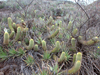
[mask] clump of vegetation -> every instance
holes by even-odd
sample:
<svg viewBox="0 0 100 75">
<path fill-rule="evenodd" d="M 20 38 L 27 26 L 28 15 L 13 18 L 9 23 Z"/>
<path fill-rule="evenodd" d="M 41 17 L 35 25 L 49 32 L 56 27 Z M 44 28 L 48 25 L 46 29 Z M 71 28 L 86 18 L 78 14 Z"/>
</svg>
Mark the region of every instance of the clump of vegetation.
<svg viewBox="0 0 100 75">
<path fill-rule="evenodd" d="M 14 15 L 15 18 L 11 17 L 7 17 L 8 22 L 6 27 L 0 29 L 0 37 L 2 37 L 2 39 L 0 41 L 0 63 L 4 62 L 5 65 L 5 63 L 11 66 L 5 69 L 11 69 L 11 70 L 16 72 L 13 72 L 17 74 L 34 75 L 64 75 L 70 74 L 77 75 L 77 74 L 81 75 L 86 74 L 86 75 L 90 75 L 93 73 L 92 72 L 96 74 L 100 74 L 99 71 L 99 67 L 95 66 L 96 65 L 98 65 L 95 60 L 99 60 L 99 47 L 97 53 L 94 51 L 98 49 L 93 46 L 97 46 L 97 44 L 99 44 L 99 35 L 98 35 L 93 34 L 92 38 L 89 34 L 93 27 L 96 29 L 97 23 L 95 26 L 89 25 L 91 23 L 84 25 L 86 24 L 81 25 L 83 24 L 78 23 L 80 19 L 81 20 L 80 15 L 78 17 L 74 17 L 78 15 L 74 14 L 73 16 L 68 13 L 67 8 L 61 7 L 65 9 L 60 10 L 59 8 L 56 13 L 56 9 L 55 5 L 51 4 L 50 4 L 49 8 L 47 5 L 46 8 L 47 8 L 45 13 L 45 7 L 42 8 L 43 5 L 36 5 L 39 3 L 35 1 L 31 1 L 29 5 L 30 6 L 32 2 L 34 7 L 30 10 L 32 11 L 29 11 L 28 6 L 24 8 L 23 6 L 20 7 L 24 10 L 23 13 L 21 11 L 19 17 L 17 14 L 17 19 Z M 10 67 L 14 64 L 16 64 L 18 67 L 14 69 L 13 69 Z M 55 12 L 52 11 L 52 8 L 55 8 Z M 78 13 L 77 10 L 77 9 L 76 10 L 71 10 Z M 21 72 L 18 70 L 16 69 L 20 69 L 22 71 Z M 64 5 L 65 7 L 67 3 L 65 3 Z M 39 14 L 39 10 L 41 13 L 43 14 Z M 4 31 L 2 34 L 2 30 L 4 29 Z M 88 68 L 92 66 L 92 69 Z M 55 4 L 57 5 L 59 5 L 59 3 Z M 18 1 L 17 3 L 20 5 Z M 10 74 L 10 70 L 8 73 Z M 53 14 L 50 13 L 51 11 Z M 80 21 L 82 22 L 85 20 Z M 5 68 L 4 64 L 3 67 Z M 2 72 L 6 73 L 5 71 Z M 41 3 L 43 3 L 42 0 Z M 88 71 L 85 70 L 88 69 Z M 48 15 L 45 14 L 47 14 L 48 12 Z M 27 8 L 27 12 L 26 10 Z"/>
</svg>

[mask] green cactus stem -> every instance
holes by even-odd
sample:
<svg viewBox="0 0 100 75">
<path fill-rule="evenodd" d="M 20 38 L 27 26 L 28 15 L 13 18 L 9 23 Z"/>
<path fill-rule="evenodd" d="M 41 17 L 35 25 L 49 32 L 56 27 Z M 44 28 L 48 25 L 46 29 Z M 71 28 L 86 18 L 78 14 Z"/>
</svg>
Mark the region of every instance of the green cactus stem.
<svg viewBox="0 0 100 75">
<path fill-rule="evenodd" d="M 54 29 L 54 25 L 53 24 L 50 30 L 52 31 Z"/>
<path fill-rule="evenodd" d="M 12 26 L 12 20 L 9 16 L 8 19 L 8 25 L 12 32 L 13 31 L 14 31 L 13 27 Z"/>
<path fill-rule="evenodd" d="M 62 52 L 59 59 L 58 58 L 58 63 L 63 63 L 61 62 L 65 61 L 65 52 Z"/>
<path fill-rule="evenodd" d="M 55 37 L 59 32 L 60 28 L 56 30 L 53 34 L 48 37 L 50 39 Z"/>
<path fill-rule="evenodd" d="M 4 33 L 4 37 L 3 44 L 5 45 L 9 44 L 9 33 L 7 32 Z"/>
<path fill-rule="evenodd" d="M 70 50 L 76 52 L 76 39 L 74 38 L 71 39 L 71 43 L 72 47 L 71 45 Z"/>
<path fill-rule="evenodd" d="M 80 36 L 78 40 L 81 44 L 86 45 L 88 46 L 93 45 L 98 42 L 98 37 L 95 37 L 87 41 L 85 41 L 81 39 L 80 40 Z"/>
<path fill-rule="evenodd" d="M 30 45 L 25 47 L 27 48 L 25 49 L 30 50 L 34 47 L 34 40 L 32 39 L 30 39 L 29 44 Z"/>
<path fill-rule="evenodd" d="M 59 21 L 59 27 L 63 26 L 62 25 L 62 21 Z"/>
<path fill-rule="evenodd" d="M 47 49 L 46 43 L 43 39 L 42 43 L 42 47 L 45 52 Z"/>
<path fill-rule="evenodd" d="M 34 50 L 37 51 L 38 51 L 38 47 L 37 43 L 34 47 Z"/>
<path fill-rule="evenodd" d="M 72 35 L 75 36 L 77 34 L 78 30 L 76 27 L 72 32 Z"/>
<path fill-rule="evenodd" d="M 73 57 L 73 65 L 75 63 L 76 59 L 76 54 L 74 54 Z"/>
<path fill-rule="evenodd" d="M 17 28 L 16 23 L 13 23 L 13 27 L 16 31 Z"/>
<path fill-rule="evenodd" d="M 60 49 L 60 42 L 58 41 L 57 40 L 55 48 L 49 53 L 55 53 L 59 51 Z"/>
<path fill-rule="evenodd" d="M 70 21 L 68 24 L 68 25 L 67 29 L 70 30 L 72 26 L 72 22 Z"/>
<path fill-rule="evenodd" d="M 81 61 L 76 61 L 76 62 L 72 68 L 68 70 L 68 74 L 75 74 L 78 70 L 79 72 L 79 70 L 81 66 Z"/>
<path fill-rule="evenodd" d="M 18 41 L 20 38 L 21 32 L 21 28 L 19 27 L 17 27 L 17 33 L 15 39 L 15 41 Z"/>
<path fill-rule="evenodd" d="M 9 38 L 12 38 L 14 36 L 15 32 L 13 30 L 10 34 Z"/>
<path fill-rule="evenodd" d="M 74 61 L 82 61 L 82 53 L 80 52 L 78 52 L 76 56 L 76 60 Z"/>
</svg>

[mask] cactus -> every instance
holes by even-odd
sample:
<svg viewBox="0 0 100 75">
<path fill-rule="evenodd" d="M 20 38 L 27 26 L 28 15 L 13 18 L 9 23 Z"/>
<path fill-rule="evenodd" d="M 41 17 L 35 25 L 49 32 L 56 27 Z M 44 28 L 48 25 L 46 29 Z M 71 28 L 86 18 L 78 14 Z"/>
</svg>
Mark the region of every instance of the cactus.
<svg viewBox="0 0 100 75">
<path fill-rule="evenodd" d="M 90 45 L 92 45 L 98 42 L 98 37 L 95 37 L 87 41 L 82 40 L 82 39 L 81 35 L 79 38 L 78 36 L 78 40 L 81 44 L 89 46 Z"/>
<path fill-rule="evenodd" d="M 16 31 L 17 28 L 16 23 L 13 23 L 13 27 Z"/>
<path fill-rule="evenodd" d="M 9 16 L 8 19 L 8 25 L 12 32 L 13 31 L 14 31 L 13 27 L 12 26 L 12 20 Z"/>
<path fill-rule="evenodd" d="M 56 43 L 56 47 L 49 53 L 54 53 L 59 51 L 60 49 L 60 42 L 58 40 Z"/>
<path fill-rule="evenodd" d="M 65 59 L 65 52 L 62 52 L 59 59 L 58 58 L 58 63 L 62 63 Z"/>
<path fill-rule="evenodd" d="M 9 33 L 7 32 L 4 33 L 4 37 L 3 44 L 7 45 L 5 44 L 9 44 Z"/>
<path fill-rule="evenodd" d="M 77 34 L 78 30 L 76 27 L 72 32 L 72 35 L 75 36 Z"/>
<path fill-rule="evenodd" d="M 82 61 L 82 53 L 80 52 L 78 52 L 76 56 L 76 60 L 74 61 Z"/>
<path fill-rule="evenodd" d="M 37 43 L 34 47 L 34 50 L 37 51 L 38 51 L 38 47 Z"/>
<path fill-rule="evenodd" d="M 73 38 L 71 40 L 72 47 L 75 48 L 76 46 L 76 40 L 77 39 Z"/>
<path fill-rule="evenodd" d="M 54 25 L 53 24 L 50 30 L 52 31 L 54 29 Z"/>
<path fill-rule="evenodd" d="M 14 36 L 15 32 L 13 30 L 10 34 L 9 38 L 12 38 Z"/>
<path fill-rule="evenodd" d="M 76 54 L 74 54 L 73 57 L 73 63 L 75 63 L 76 59 Z"/>
<path fill-rule="evenodd" d="M 70 30 L 72 26 L 72 22 L 70 21 L 68 24 L 68 25 L 67 29 Z"/>
<path fill-rule="evenodd" d="M 48 37 L 49 39 L 53 38 L 58 34 L 60 29 L 57 29 L 53 34 Z"/>
<path fill-rule="evenodd" d="M 62 21 L 59 21 L 59 27 L 63 26 L 62 25 Z"/>
<path fill-rule="evenodd" d="M 74 65 L 71 69 L 68 70 L 68 74 L 73 74 L 77 72 L 77 70 L 78 72 L 81 66 L 81 61 L 76 61 Z"/>
<path fill-rule="evenodd" d="M 19 26 L 17 29 L 17 33 L 15 39 L 15 41 L 19 40 L 21 32 L 21 28 Z"/>
<path fill-rule="evenodd" d="M 46 43 L 43 39 L 42 43 L 42 47 L 45 52 L 47 49 Z"/>
<path fill-rule="evenodd" d="M 76 39 L 74 38 L 71 39 L 71 45 L 72 45 L 70 49 L 70 50 L 75 51 L 76 51 Z"/>
<path fill-rule="evenodd" d="M 27 48 L 25 49 L 30 50 L 34 47 L 34 40 L 32 39 L 30 39 L 29 44 L 30 45 L 25 47 Z"/>
</svg>

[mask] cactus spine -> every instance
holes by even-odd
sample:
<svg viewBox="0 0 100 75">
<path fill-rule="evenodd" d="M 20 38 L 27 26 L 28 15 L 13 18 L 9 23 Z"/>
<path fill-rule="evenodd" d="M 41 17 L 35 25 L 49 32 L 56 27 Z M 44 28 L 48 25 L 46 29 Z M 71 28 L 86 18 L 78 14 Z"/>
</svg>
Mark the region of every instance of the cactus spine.
<svg viewBox="0 0 100 75">
<path fill-rule="evenodd" d="M 60 42 L 58 40 L 56 43 L 56 47 L 50 52 L 53 53 L 58 52 L 60 49 Z"/>
<path fill-rule="evenodd" d="M 46 43 L 43 39 L 42 43 L 42 47 L 45 52 L 47 49 Z"/>
<path fill-rule="evenodd" d="M 25 47 L 27 48 L 25 49 L 30 50 L 34 47 L 34 40 L 32 39 L 30 39 L 29 44 L 30 45 Z"/>
<path fill-rule="evenodd" d="M 3 44 L 7 45 L 5 44 L 9 44 L 9 33 L 7 32 L 4 33 L 4 37 Z"/>
</svg>

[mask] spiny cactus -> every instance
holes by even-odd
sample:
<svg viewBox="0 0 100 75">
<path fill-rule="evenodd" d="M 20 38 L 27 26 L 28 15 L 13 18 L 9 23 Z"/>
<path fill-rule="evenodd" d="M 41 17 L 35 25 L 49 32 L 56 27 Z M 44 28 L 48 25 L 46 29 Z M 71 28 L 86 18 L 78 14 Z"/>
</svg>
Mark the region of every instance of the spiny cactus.
<svg viewBox="0 0 100 75">
<path fill-rule="evenodd" d="M 84 45 L 89 45 L 87 46 L 92 45 L 98 42 L 98 37 L 95 37 L 87 41 L 84 41 L 80 35 L 78 38 L 78 40 L 79 42 Z"/>
<path fill-rule="evenodd" d="M 56 47 L 50 52 L 53 53 L 58 52 L 60 49 L 60 42 L 58 40 L 56 43 Z"/>
<path fill-rule="evenodd" d="M 12 20 L 9 16 L 8 19 L 8 25 L 12 32 L 13 31 L 14 31 L 13 27 L 12 26 Z"/>
<path fill-rule="evenodd" d="M 71 45 L 72 45 L 70 49 L 70 50 L 75 51 L 76 51 L 76 39 L 74 38 L 71 39 Z"/>
<path fill-rule="evenodd" d="M 15 39 L 15 41 L 19 40 L 21 32 L 21 28 L 19 26 L 17 29 L 17 33 Z"/>
<path fill-rule="evenodd" d="M 4 33 L 4 37 L 3 44 L 7 45 L 5 44 L 9 44 L 9 33 L 7 32 Z"/>
<path fill-rule="evenodd" d="M 34 50 L 37 51 L 38 51 L 38 47 L 37 43 L 34 47 Z"/>
<path fill-rule="evenodd" d="M 54 29 L 54 25 L 53 24 L 50 30 L 52 31 Z"/>
<path fill-rule="evenodd" d="M 59 59 L 58 58 L 58 63 L 63 63 L 61 62 L 65 61 L 65 52 L 62 52 Z"/>
<path fill-rule="evenodd" d="M 70 21 L 68 24 L 68 25 L 67 29 L 70 30 L 72 26 L 72 22 Z"/>
<path fill-rule="evenodd" d="M 34 40 L 32 39 L 30 39 L 29 44 L 30 45 L 25 47 L 27 48 L 25 49 L 30 50 L 34 47 Z"/>
<path fill-rule="evenodd" d="M 10 34 L 9 38 L 12 38 L 14 36 L 15 32 L 13 30 Z"/>
<path fill-rule="evenodd" d="M 73 28 L 72 35 L 75 36 L 77 34 L 78 30 L 76 27 L 74 30 Z"/>
<path fill-rule="evenodd" d="M 16 31 L 17 28 L 16 23 L 13 23 L 13 27 Z"/>
<path fill-rule="evenodd" d="M 48 37 L 50 39 L 55 37 L 59 32 L 60 28 L 56 30 L 53 34 Z"/>
<path fill-rule="evenodd" d="M 73 57 L 73 65 L 75 63 L 76 59 L 76 54 L 74 54 Z"/>
<path fill-rule="evenodd" d="M 78 52 L 76 56 L 76 60 L 74 61 L 82 61 L 82 53 L 80 52 Z"/>
<path fill-rule="evenodd" d="M 68 70 L 68 74 L 73 74 L 77 72 L 77 70 L 78 72 L 81 66 L 81 61 L 76 61 L 74 65 L 71 69 Z"/>
<path fill-rule="evenodd" d="M 62 21 L 59 21 L 59 27 L 63 26 L 62 25 Z"/>
<path fill-rule="evenodd" d="M 47 49 L 46 43 L 43 39 L 42 43 L 42 47 L 45 52 Z"/>
</svg>

